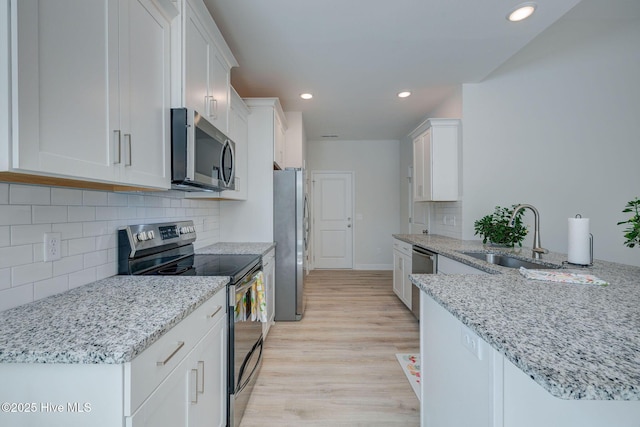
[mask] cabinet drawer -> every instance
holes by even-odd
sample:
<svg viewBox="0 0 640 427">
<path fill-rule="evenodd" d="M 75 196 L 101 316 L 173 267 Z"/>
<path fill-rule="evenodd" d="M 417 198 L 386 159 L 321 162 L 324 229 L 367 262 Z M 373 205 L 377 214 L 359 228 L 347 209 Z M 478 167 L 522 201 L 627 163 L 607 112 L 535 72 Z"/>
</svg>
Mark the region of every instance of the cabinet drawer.
<svg viewBox="0 0 640 427">
<path fill-rule="evenodd" d="M 399 251 L 405 254 L 406 255 L 411 256 L 412 250 L 412 245 L 409 243 L 396 239 L 394 239 L 394 249 Z"/>
<path fill-rule="evenodd" d="M 130 362 L 124 365 L 125 398 L 124 407 L 125 416 L 131 416 L 140 405 L 179 364 L 184 358 L 216 323 L 226 315 L 227 307 L 226 288 L 222 288 L 212 297 Z"/>
</svg>

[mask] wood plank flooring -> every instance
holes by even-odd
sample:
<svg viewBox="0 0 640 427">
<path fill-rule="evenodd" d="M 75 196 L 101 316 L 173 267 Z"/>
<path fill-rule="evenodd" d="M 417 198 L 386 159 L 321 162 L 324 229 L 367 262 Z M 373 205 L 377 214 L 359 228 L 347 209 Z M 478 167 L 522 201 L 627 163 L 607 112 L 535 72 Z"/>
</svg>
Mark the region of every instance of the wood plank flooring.
<svg viewBox="0 0 640 427">
<path fill-rule="evenodd" d="M 419 426 L 419 403 L 394 354 L 419 351 L 419 323 L 392 291 L 392 271 L 314 270 L 305 279 L 306 312 L 301 322 L 278 322 L 271 328 L 266 342 L 262 367 L 240 427 L 297 426 Z"/>
</svg>

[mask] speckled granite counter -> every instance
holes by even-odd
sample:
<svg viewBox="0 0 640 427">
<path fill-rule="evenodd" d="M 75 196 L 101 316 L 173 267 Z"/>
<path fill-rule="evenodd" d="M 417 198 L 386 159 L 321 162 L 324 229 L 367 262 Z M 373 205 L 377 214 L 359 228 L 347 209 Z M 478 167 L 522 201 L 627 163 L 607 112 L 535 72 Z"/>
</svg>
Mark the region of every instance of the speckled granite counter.
<svg viewBox="0 0 640 427">
<path fill-rule="evenodd" d="M 37 363 L 95 363 L 118 364 L 130 361 L 227 284 L 229 277 L 194 277 L 180 276 L 179 282 L 173 277 L 131 276 L 114 276 L 0 313 L 0 362 Z"/>
<path fill-rule="evenodd" d="M 567 268 L 573 272 L 590 273 L 610 283 L 608 287 L 558 283 L 524 279 L 517 270 L 493 265 L 461 254 L 457 251 L 507 252 L 525 258 L 531 257 L 531 249 L 485 248 L 479 241 L 460 241 L 440 236 L 418 235 L 394 235 L 397 238 L 494 274 L 486 275 L 412 275 L 412 281 L 431 297 L 554 396 L 565 399 L 640 400 L 640 267 L 631 266 L 595 260 L 594 266 L 587 268 Z M 552 253 L 544 256 L 544 262 L 559 264 L 566 260 L 566 255 Z"/>
<path fill-rule="evenodd" d="M 195 250 L 197 254 L 254 254 L 263 256 L 271 249 L 275 247 L 275 242 L 218 242 L 218 243 Z"/>
</svg>

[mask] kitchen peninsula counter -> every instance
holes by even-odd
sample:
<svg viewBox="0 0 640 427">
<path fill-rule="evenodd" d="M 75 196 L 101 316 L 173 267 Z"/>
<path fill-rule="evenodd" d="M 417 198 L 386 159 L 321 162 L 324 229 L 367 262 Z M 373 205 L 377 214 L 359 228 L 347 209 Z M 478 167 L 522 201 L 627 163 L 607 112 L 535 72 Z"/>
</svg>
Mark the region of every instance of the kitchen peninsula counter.
<svg viewBox="0 0 640 427">
<path fill-rule="evenodd" d="M 399 239 L 492 274 L 482 275 L 411 275 L 412 282 L 523 372 L 555 397 L 571 400 L 605 400 L 640 401 L 640 267 L 596 260 L 591 268 L 568 268 L 564 271 L 594 275 L 608 282 L 609 286 L 570 284 L 526 279 L 515 269 L 498 266 L 464 255 L 458 251 L 499 252 L 531 259 L 531 248 L 495 248 L 483 245 L 478 241 L 463 241 L 435 235 L 393 235 Z M 560 265 L 567 259 L 565 254 L 551 253 L 543 255 L 541 262 Z"/>
<path fill-rule="evenodd" d="M 228 284 L 229 277 L 207 277 L 185 276 L 176 277 L 134 276 L 114 276 L 5 311 L 0 313 L 0 363 L 118 364 L 129 362 L 220 290 Z"/>
</svg>

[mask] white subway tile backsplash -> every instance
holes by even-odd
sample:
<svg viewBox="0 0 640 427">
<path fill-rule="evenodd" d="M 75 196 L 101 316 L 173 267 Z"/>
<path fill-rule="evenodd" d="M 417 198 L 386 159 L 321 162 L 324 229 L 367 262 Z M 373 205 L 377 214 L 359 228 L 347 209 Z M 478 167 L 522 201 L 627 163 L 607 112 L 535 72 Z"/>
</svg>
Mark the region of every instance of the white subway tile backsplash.
<svg viewBox="0 0 640 427">
<path fill-rule="evenodd" d="M 85 237 L 87 238 L 71 239 L 68 242 L 68 255 L 70 256 L 87 253 L 96 250 L 95 243 L 95 237 Z"/>
<path fill-rule="evenodd" d="M 84 267 L 84 256 L 81 254 L 73 256 L 68 256 L 61 259 L 53 262 L 53 276 L 67 275 L 67 274 L 82 270 Z"/>
<path fill-rule="evenodd" d="M 44 262 L 44 242 L 40 243 L 37 243 L 32 245 L 33 260 L 34 263 L 43 262 Z"/>
<path fill-rule="evenodd" d="M 10 235 L 10 227 L 8 226 L 0 226 L 0 247 L 3 247 L 8 246 L 11 244 Z"/>
<path fill-rule="evenodd" d="M 83 204 L 86 206 L 108 206 L 108 197 L 106 192 L 94 191 L 83 191 Z"/>
<path fill-rule="evenodd" d="M 32 245 L 23 245 L 21 246 L 11 246 L 3 248 L 0 248 L 0 268 L 9 267 L 20 265 L 29 264 L 33 262 L 32 249 Z"/>
<path fill-rule="evenodd" d="M 83 237 L 83 226 L 81 222 L 68 222 L 70 223 L 56 224 L 52 224 L 52 232 L 61 232 L 61 239 L 65 240 L 70 239 L 79 238 Z"/>
<path fill-rule="evenodd" d="M 108 205 L 111 206 L 127 206 L 128 204 L 128 196 L 127 194 L 117 193 L 107 193 L 108 199 Z"/>
<path fill-rule="evenodd" d="M 68 206 L 68 222 L 75 222 L 94 221 L 96 218 L 96 207 L 80 206 Z"/>
<path fill-rule="evenodd" d="M 190 219 L 194 220 L 198 230 L 198 247 L 217 242 L 219 238 L 219 202 L 207 200 L 185 200 L 182 192 L 119 193 L 5 183 L 0 183 L 0 311 L 117 274 L 117 230 L 124 225 Z M 52 262 L 44 262 L 44 233 L 50 231 L 61 233 L 60 247 L 62 259 Z"/>
<path fill-rule="evenodd" d="M 40 262 L 31 264 L 12 267 L 12 285 L 17 286 L 28 283 L 43 280 L 52 277 L 52 262 Z"/>
<path fill-rule="evenodd" d="M 149 207 L 161 207 L 162 205 L 161 199 L 159 197 L 151 196 L 144 196 L 144 206 Z"/>
<path fill-rule="evenodd" d="M 3 268 L 5 269 L 0 269 L 0 291 L 4 289 L 7 289 L 11 287 L 11 269 L 9 268 Z M 0 292 L 0 296 L 2 295 Z"/>
<path fill-rule="evenodd" d="M 29 302 L 34 301 L 33 284 L 29 284 L 20 286 L 0 291 L 0 312 Z"/>
<path fill-rule="evenodd" d="M 144 196 L 136 194 L 132 195 L 128 195 L 128 206 L 143 206 L 145 205 Z"/>
<path fill-rule="evenodd" d="M 49 205 L 51 202 L 51 189 L 48 187 L 44 187 L 29 185 L 12 184 L 10 187 L 10 194 L 9 203 L 12 204 L 41 205 Z"/>
<path fill-rule="evenodd" d="M 8 204 L 9 202 L 9 184 L 1 183 L 0 184 L 0 204 Z"/>
<path fill-rule="evenodd" d="M 117 237 L 115 233 L 105 235 L 97 236 L 96 239 L 96 250 L 101 250 L 115 248 L 117 247 Z"/>
<path fill-rule="evenodd" d="M 68 280 L 68 276 L 58 276 L 53 278 L 40 281 L 33 283 L 34 291 L 34 299 L 40 299 L 52 295 L 63 292 L 69 289 Z"/>
<path fill-rule="evenodd" d="M 108 254 L 107 250 L 100 250 L 84 254 L 84 267 L 86 268 L 98 266 L 104 264 L 108 262 Z"/>
<path fill-rule="evenodd" d="M 33 218 L 33 223 L 39 223 L 37 224 L 48 223 L 64 223 L 68 221 L 68 210 L 67 206 L 41 206 L 35 205 L 32 206 Z"/>
<path fill-rule="evenodd" d="M 31 224 L 31 206 L 25 205 L 0 205 L 0 225 L 12 225 Z"/>
<path fill-rule="evenodd" d="M 96 268 L 91 268 L 85 269 L 69 274 L 68 278 L 69 290 L 92 282 L 97 281 Z"/>
<path fill-rule="evenodd" d="M 96 220 L 113 220 L 118 219 L 118 209 L 117 207 L 113 207 L 109 206 L 111 207 L 96 207 Z"/>
<path fill-rule="evenodd" d="M 76 206 L 82 205 L 83 199 L 82 190 L 75 189 L 57 188 L 51 188 L 51 205 L 62 205 L 69 206 L 78 205 Z"/>
<path fill-rule="evenodd" d="M 108 221 L 96 221 L 92 222 L 87 222 L 83 223 L 83 234 L 85 237 L 94 236 L 104 235 L 110 233 L 110 229 Z"/>
<path fill-rule="evenodd" d="M 51 224 L 42 224 L 38 225 L 23 225 L 11 226 L 11 245 L 22 245 L 32 243 L 42 243 L 44 240 L 44 233 L 51 232 Z"/>
<path fill-rule="evenodd" d="M 109 262 L 109 263 L 97 266 L 96 269 L 96 280 L 98 280 L 113 276 L 118 274 L 117 267 L 117 262 Z"/>
</svg>

